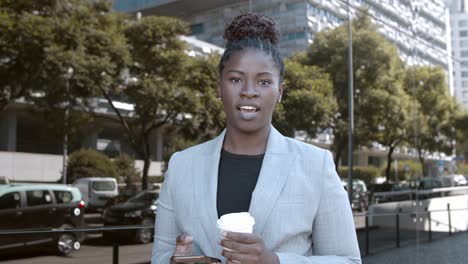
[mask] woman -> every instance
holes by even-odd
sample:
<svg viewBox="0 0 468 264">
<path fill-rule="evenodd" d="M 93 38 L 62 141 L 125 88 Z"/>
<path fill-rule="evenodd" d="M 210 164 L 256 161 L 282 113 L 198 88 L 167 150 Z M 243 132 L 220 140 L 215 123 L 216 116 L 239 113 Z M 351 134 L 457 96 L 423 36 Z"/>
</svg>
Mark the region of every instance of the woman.
<svg viewBox="0 0 468 264">
<path fill-rule="evenodd" d="M 227 41 L 227 46 L 219 65 L 219 91 L 226 115 L 226 129 L 215 139 L 174 154 L 171 159 L 159 200 L 156 223 L 152 263 L 169 263 L 172 256 L 201 254 L 219 258 L 228 263 L 361 263 L 352 215 L 347 196 L 336 173 L 330 152 L 315 147 L 283 136 L 271 125 L 274 108 L 280 101 L 284 89 L 283 80 L 284 66 L 278 51 L 279 33 L 272 19 L 264 15 L 248 13 L 237 16 L 225 30 L 224 37 Z M 215 222 L 222 214 L 247 211 L 256 219 L 253 234 L 243 234 L 231 232 L 224 233 L 222 240 Z"/>
</svg>

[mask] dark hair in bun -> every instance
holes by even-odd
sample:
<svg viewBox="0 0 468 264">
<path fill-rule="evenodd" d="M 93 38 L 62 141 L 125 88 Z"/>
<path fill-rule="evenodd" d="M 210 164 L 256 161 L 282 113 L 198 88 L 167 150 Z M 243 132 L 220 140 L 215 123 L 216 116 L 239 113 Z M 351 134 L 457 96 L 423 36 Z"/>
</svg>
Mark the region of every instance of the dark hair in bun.
<svg viewBox="0 0 468 264">
<path fill-rule="evenodd" d="M 254 13 L 246 13 L 235 17 L 231 23 L 226 28 L 223 36 L 226 41 L 226 49 L 219 63 L 219 74 L 221 75 L 224 68 L 224 64 L 234 52 L 250 48 L 258 49 L 271 56 L 277 65 L 280 75 L 280 82 L 282 81 L 284 73 L 284 63 L 279 53 L 278 46 L 280 35 L 279 31 L 276 27 L 275 21 L 270 17 L 262 14 Z"/>
</svg>

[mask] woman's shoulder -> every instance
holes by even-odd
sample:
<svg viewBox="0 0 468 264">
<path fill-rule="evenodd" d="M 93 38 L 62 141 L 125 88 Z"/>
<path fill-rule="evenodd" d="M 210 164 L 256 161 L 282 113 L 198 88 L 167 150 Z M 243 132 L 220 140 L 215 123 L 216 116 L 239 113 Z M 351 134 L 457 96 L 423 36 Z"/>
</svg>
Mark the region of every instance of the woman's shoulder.
<svg viewBox="0 0 468 264">
<path fill-rule="evenodd" d="M 287 137 L 284 138 L 287 140 L 290 151 L 302 153 L 315 156 L 318 155 L 318 156 L 322 156 L 329 150 L 314 145 L 310 143 Z"/>
<path fill-rule="evenodd" d="M 176 162 L 180 160 L 183 160 L 187 158 L 192 158 L 197 156 L 204 155 L 212 153 L 212 151 L 216 144 L 215 139 L 210 140 L 187 148 L 183 150 L 177 152 L 173 154 L 170 160 L 172 162 Z"/>
</svg>

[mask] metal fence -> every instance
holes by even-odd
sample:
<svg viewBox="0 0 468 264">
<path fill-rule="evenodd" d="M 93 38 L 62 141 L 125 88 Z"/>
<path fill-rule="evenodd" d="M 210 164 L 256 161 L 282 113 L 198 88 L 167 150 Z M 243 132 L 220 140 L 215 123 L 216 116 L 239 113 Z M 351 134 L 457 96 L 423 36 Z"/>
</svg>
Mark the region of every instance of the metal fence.
<svg viewBox="0 0 468 264">
<path fill-rule="evenodd" d="M 402 231 L 404 231 L 407 240 L 408 234 L 408 230 L 403 230 L 400 225 L 401 217 L 408 214 L 417 219 L 424 214 L 431 222 L 431 216 L 436 213 L 442 213 L 447 214 L 448 223 L 447 232 L 438 232 L 438 237 L 451 236 L 456 232 L 465 231 L 454 229 L 452 225 L 452 213 L 456 211 L 468 211 L 468 208 L 458 209 L 451 209 L 449 203 L 446 209 L 442 210 L 434 210 L 422 212 L 418 211 L 410 212 L 402 212 L 382 214 L 356 213 L 355 217 L 365 217 L 365 224 L 364 228 L 357 230 L 359 243 L 361 250 L 361 255 L 364 257 L 371 253 L 370 238 L 372 232 L 377 238 L 382 240 L 380 246 L 376 246 L 375 251 L 384 250 L 391 248 L 400 248 L 402 240 L 406 240 L 402 235 Z M 117 231 L 124 231 L 142 229 L 154 228 L 154 225 L 126 225 L 124 226 L 87 227 L 77 228 L 36 229 L 6 230 L 0 230 L 0 236 L 17 235 L 48 233 L 67 233 Z M 389 230 L 388 228 L 382 229 L 378 226 L 372 226 L 368 223 L 370 217 L 384 217 L 387 219 L 394 219 L 394 230 Z M 414 230 L 410 230 L 410 232 L 415 231 L 416 233 L 423 232 L 427 235 L 426 239 L 422 240 L 422 234 L 416 240 L 416 244 L 422 241 L 429 242 L 433 241 L 433 232 L 430 227 L 428 231 Z M 112 264 L 119 264 L 119 243 L 114 241 L 112 253 Z M 389 244 L 391 239 L 393 242 L 391 247 Z"/>
</svg>

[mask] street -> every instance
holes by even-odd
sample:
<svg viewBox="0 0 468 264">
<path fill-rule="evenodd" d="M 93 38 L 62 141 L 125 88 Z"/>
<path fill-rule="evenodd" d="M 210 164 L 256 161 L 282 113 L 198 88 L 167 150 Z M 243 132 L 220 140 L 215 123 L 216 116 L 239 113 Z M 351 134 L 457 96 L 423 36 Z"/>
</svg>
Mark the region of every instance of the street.
<svg viewBox="0 0 468 264">
<path fill-rule="evenodd" d="M 3 261 L 0 257 L 0 262 L 4 263 L 27 264 L 78 264 L 89 263 L 87 264 L 98 263 L 112 263 L 112 244 L 108 242 L 104 242 L 102 238 L 92 238 L 94 239 L 86 240 L 79 251 L 72 252 L 69 256 L 65 257 L 57 256 L 53 252 L 41 250 L 30 250 L 24 253 L 8 256 L 9 260 Z M 152 243 L 148 244 L 142 245 L 123 245 L 119 246 L 119 264 L 132 264 L 149 263 L 151 255 Z"/>
<path fill-rule="evenodd" d="M 95 263 L 112 263 L 113 247 L 112 242 L 106 241 L 98 234 L 90 234 L 83 244 L 80 250 L 72 253 L 66 257 L 57 256 L 53 251 L 40 248 L 30 248 L 26 251 L 12 254 L 5 256 L 0 256 L 0 262 L 4 263 L 27 264 L 50 264 Z M 386 228 L 371 228 L 369 231 L 369 248 L 370 256 L 364 257 L 363 260 L 367 259 L 374 260 L 380 255 L 390 254 L 386 252 L 398 253 L 400 249 L 395 249 L 395 230 Z M 132 264 L 149 263 L 152 249 L 152 243 L 143 245 L 135 244 L 127 244 L 119 245 L 119 264 Z M 402 230 L 400 235 L 401 237 L 401 250 L 414 247 L 417 243 L 421 245 L 431 245 L 432 243 L 427 244 L 428 236 L 427 232 L 419 232 Z M 362 256 L 366 256 L 365 247 L 365 214 L 354 213 L 354 218 L 360 247 Z M 432 237 L 434 242 L 439 241 L 446 241 L 441 243 L 448 243 L 450 240 L 447 233 L 433 232 Z M 380 263 L 378 262 L 368 261 L 364 263 Z M 463 235 L 455 235 L 456 239 L 460 236 L 467 237 Z M 88 217 L 87 221 L 92 222 L 92 220 Z M 94 216 L 95 220 L 98 217 Z"/>
</svg>

